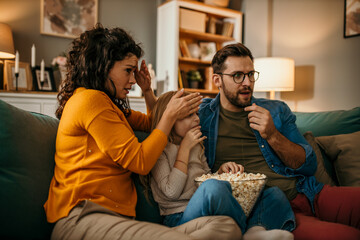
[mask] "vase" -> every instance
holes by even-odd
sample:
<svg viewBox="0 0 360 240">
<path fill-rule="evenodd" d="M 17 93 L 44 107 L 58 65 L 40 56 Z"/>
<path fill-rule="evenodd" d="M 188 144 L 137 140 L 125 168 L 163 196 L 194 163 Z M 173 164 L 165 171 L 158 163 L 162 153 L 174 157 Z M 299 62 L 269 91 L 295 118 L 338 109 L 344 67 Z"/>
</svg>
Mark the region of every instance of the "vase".
<svg viewBox="0 0 360 240">
<path fill-rule="evenodd" d="M 194 89 L 198 89 L 199 87 L 199 81 L 189 81 L 189 87 Z"/>
<path fill-rule="evenodd" d="M 201 51 L 199 45 L 195 43 L 190 43 L 188 46 L 189 51 L 192 58 L 199 59 L 200 57 Z"/>
</svg>

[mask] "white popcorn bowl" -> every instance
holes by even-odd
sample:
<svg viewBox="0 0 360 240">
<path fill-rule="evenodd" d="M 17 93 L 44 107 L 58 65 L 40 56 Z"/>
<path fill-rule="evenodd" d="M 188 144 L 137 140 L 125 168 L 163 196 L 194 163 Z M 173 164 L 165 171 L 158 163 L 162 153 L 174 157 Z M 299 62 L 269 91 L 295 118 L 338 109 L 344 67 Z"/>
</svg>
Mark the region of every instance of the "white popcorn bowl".
<svg viewBox="0 0 360 240">
<path fill-rule="evenodd" d="M 223 181 L 227 181 L 231 184 L 232 190 L 232 194 L 238 202 L 242 208 L 246 216 L 248 217 L 252 210 L 257 200 L 264 188 L 267 180 L 267 179 L 266 175 L 265 177 L 255 179 L 241 180 L 232 181 L 223 179 L 216 179 L 217 180 Z M 216 178 L 209 178 L 205 180 L 199 180 L 195 179 L 196 186 L 200 186 L 201 183 L 209 179 L 214 179 Z"/>
</svg>

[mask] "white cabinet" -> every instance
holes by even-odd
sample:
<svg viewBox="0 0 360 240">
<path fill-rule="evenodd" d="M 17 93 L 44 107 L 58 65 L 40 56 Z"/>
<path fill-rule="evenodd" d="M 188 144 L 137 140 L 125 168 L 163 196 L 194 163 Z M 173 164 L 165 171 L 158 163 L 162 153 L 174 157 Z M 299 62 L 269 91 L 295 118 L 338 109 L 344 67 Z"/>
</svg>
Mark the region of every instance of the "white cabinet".
<svg viewBox="0 0 360 240">
<path fill-rule="evenodd" d="M 216 7 L 193 1 L 174 0 L 168 1 L 158 7 L 157 12 L 157 39 L 156 72 L 158 81 L 168 79 L 166 90 L 177 90 L 179 84 L 178 80 L 182 70 L 188 71 L 194 69 L 201 69 L 210 68 L 210 61 L 202 61 L 199 59 L 183 58 L 179 49 L 179 43 L 185 42 L 190 43 L 211 42 L 215 43 L 218 51 L 224 44 L 231 42 L 242 42 L 242 27 L 243 15 L 241 12 L 225 8 Z M 219 33 L 218 31 L 210 33 L 210 27 L 203 31 L 197 31 L 186 29 L 180 26 L 180 17 L 182 10 L 193 11 L 199 15 L 206 15 L 206 25 L 208 25 L 210 19 L 216 19 L 223 23 L 229 20 L 232 24 L 233 29 L 230 35 L 225 36 L 223 32 Z M 218 90 L 207 91 L 203 84 L 202 89 L 186 89 L 189 91 L 198 91 L 204 94 L 216 94 Z M 185 19 L 191 23 L 192 19 Z M 195 21 L 194 24 L 199 25 Z M 187 17 L 183 15 L 182 18 Z"/>
<path fill-rule="evenodd" d="M 57 104 L 57 98 L 56 100 L 57 93 L 30 93 L 24 92 L 20 93 L 10 92 L 0 92 L 0 99 L 14 106 L 27 111 L 41 113 L 45 115 L 48 115 L 55 118 L 55 112 Z"/>
<path fill-rule="evenodd" d="M 57 93 L 43 93 L 35 92 L 37 93 L 29 92 L 24 92 L 20 93 L 12 92 L 0 92 L 0 99 L 4 101 L 21 109 L 33 112 L 41 113 L 55 118 L 55 113 L 57 106 Z M 133 98 L 129 98 L 130 105 L 133 110 L 140 111 L 146 114 L 146 106 L 144 98 Z"/>
<path fill-rule="evenodd" d="M 143 97 L 129 97 L 130 108 L 136 111 L 139 111 L 146 114 L 147 112 L 145 100 Z"/>
</svg>

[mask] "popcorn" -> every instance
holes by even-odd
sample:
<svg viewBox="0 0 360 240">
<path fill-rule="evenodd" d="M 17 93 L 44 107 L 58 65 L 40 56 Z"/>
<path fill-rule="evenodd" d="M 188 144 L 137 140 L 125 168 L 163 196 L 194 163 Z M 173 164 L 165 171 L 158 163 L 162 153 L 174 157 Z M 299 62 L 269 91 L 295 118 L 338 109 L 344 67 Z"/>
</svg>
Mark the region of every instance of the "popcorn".
<svg viewBox="0 0 360 240">
<path fill-rule="evenodd" d="M 232 189 L 232 193 L 242 208 L 246 216 L 248 217 L 258 197 L 262 191 L 265 185 L 267 179 L 266 175 L 258 173 L 257 174 L 249 173 L 240 173 L 238 172 L 234 174 L 232 173 L 224 173 L 220 174 L 216 173 L 212 174 L 205 174 L 201 176 L 196 178 L 195 181 L 198 185 L 198 186 L 203 182 L 209 179 L 213 179 L 222 180 L 230 182 Z"/>
</svg>

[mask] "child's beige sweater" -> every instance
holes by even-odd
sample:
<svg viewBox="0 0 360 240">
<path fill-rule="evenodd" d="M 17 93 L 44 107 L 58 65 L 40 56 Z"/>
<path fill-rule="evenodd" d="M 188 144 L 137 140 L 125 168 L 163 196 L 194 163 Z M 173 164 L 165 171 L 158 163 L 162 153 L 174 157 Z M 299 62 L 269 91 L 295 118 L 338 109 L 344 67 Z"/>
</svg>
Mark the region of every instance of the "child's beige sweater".
<svg viewBox="0 0 360 240">
<path fill-rule="evenodd" d="M 184 211 L 190 199 L 196 190 L 195 179 L 197 177 L 210 172 L 202 146 L 199 144 L 194 147 L 190 152 L 189 156 L 188 171 L 188 175 L 173 166 L 176 160 L 179 146 L 171 143 L 168 143 L 156 164 L 151 171 L 151 187 L 154 199 L 159 205 L 161 215 L 168 215 Z"/>
</svg>

